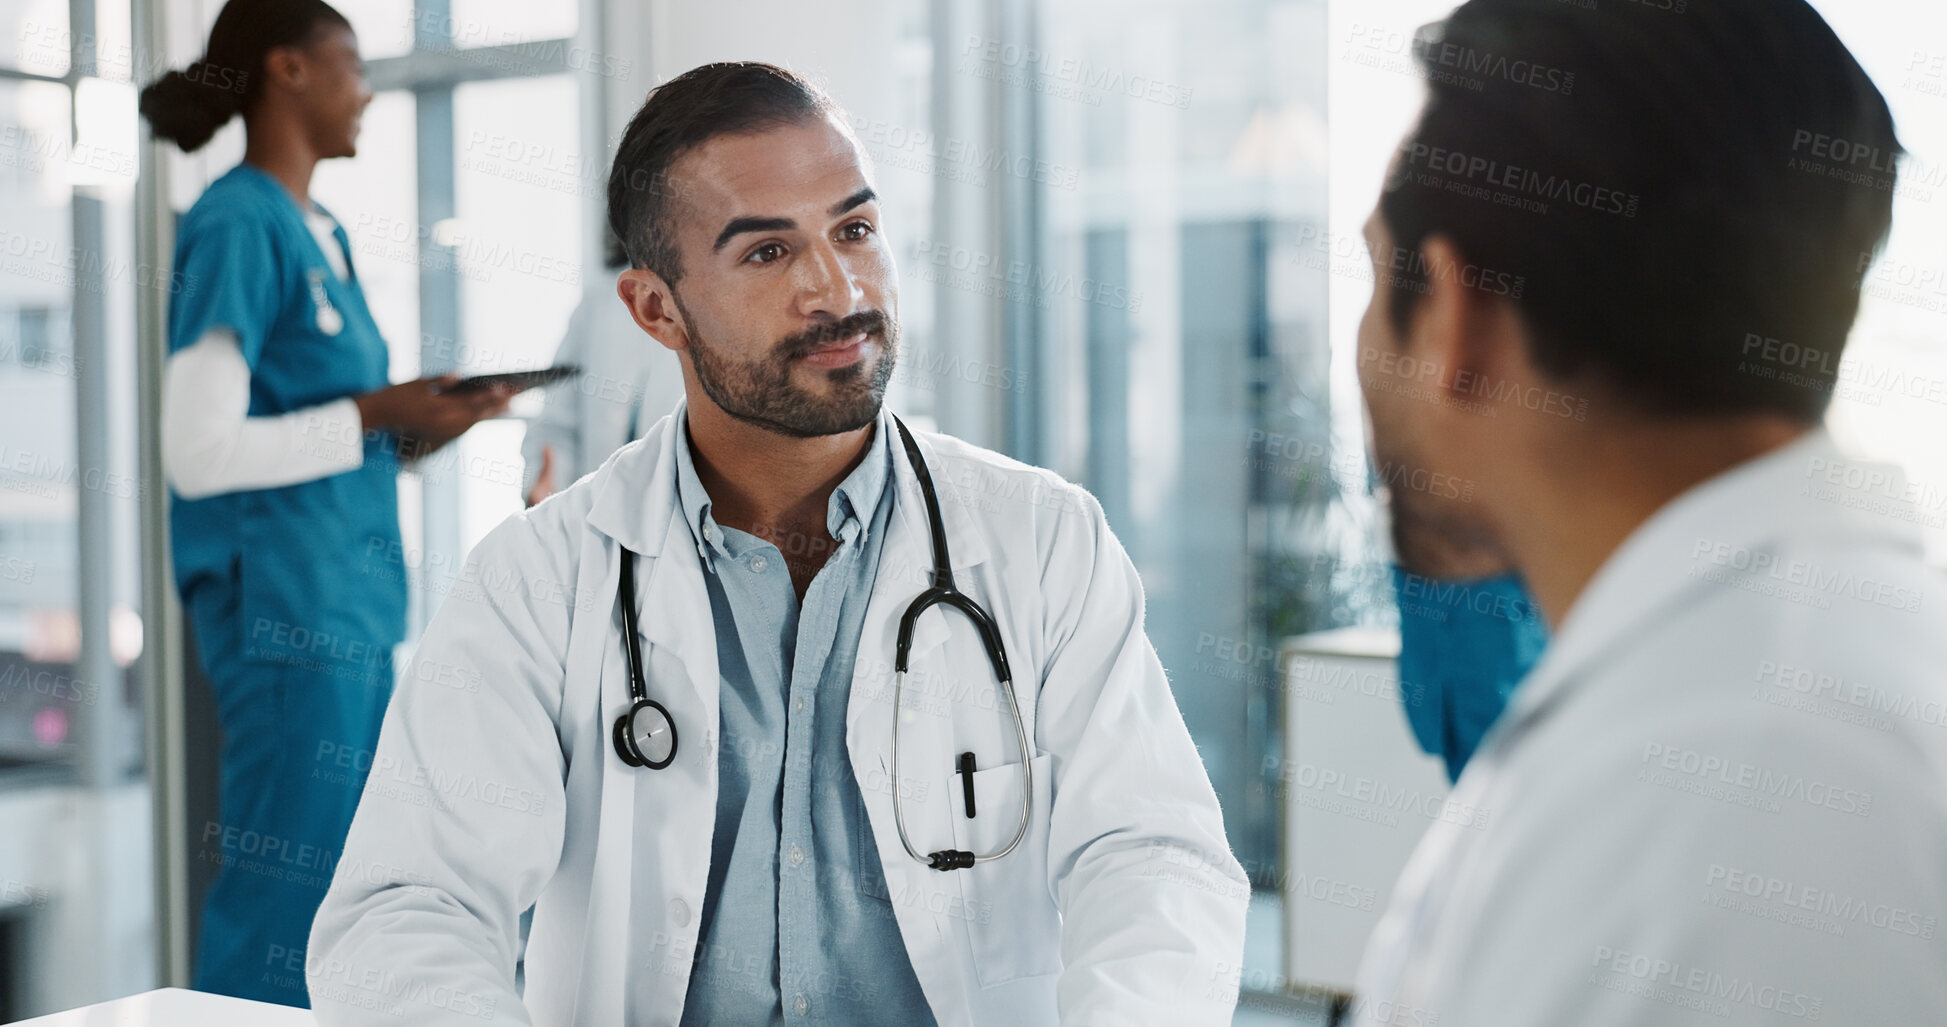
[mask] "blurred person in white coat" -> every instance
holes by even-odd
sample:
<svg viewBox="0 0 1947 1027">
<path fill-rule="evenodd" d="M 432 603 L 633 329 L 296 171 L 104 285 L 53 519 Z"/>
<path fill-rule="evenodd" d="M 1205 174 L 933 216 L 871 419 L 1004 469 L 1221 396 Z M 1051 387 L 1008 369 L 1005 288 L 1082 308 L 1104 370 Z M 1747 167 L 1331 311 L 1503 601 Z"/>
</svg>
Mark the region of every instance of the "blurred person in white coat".
<svg viewBox="0 0 1947 1027">
<path fill-rule="evenodd" d="M 942 435 L 908 432 L 881 403 L 898 351 L 897 280 L 866 158 L 832 101 L 798 77 L 768 64 L 718 64 L 695 69 L 654 90 L 624 135 L 610 179 L 610 221 L 632 256 L 617 288 L 641 329 L 681 357 L 687 401 L 587 477 L 496 528 L 435 616 L 387 714 L 364 799 L 313 934 L 307 972 L 320 1024 L 584 1024 L 898 1023 L 902 1025 L 1229 1024 L 1250 886 L 1224 840 L 1220 808 L 1143 627 L 1142 583 L 1091 495 L 1054 475 Z M 533 906 L 523 993 L 514 984 L 520 916 Z"/>
<path fill-rule="evenodd" d="M 1899 470 L 1849 456 L 1823 427 L 1866 271 L 1889 231 L 1898 142 L 1884 97 L 1805 0 L 1729 0 L 1689 6 L 1472 0 L 1417 41 L 1431 92 L 1367 227 L 1377 278 L 1357 357 L 1379 462 L 1467 481 L 1467 499 L 1400 490 L 1388 497 L 1402 563 L 1425 574 L 1448 573 L 1427 538 L 1521 575 L 1555 634 L 1459 778 L 1452 801 L 1485 812 L 1466 825 L 1434 824 L 1404 871 L 1361 968 L 1360 1024 L 1525 1027 L 1792 1023 L 1947 1024 L 1947 672 L 1947 581 L 1924 564 L 1916 496 Z"/>
<path fill-rule="evenodd" d="M 584 294 L 573 313 L 551 362 L 579 366 L 581 374 L 546 387 L 540 412 L 529 421 L 522 445 L 524 464 L 522 490 L 529 507 L 597 468 L 614 450 L 639 437 L 683 397 L 682 369 L 676 354 L 646 337 L 615 294 L 615 275 L 628 267 L 627 253 L 612 232 L 605 232 L 604 273 L 585 277 Z"/>
</svg>

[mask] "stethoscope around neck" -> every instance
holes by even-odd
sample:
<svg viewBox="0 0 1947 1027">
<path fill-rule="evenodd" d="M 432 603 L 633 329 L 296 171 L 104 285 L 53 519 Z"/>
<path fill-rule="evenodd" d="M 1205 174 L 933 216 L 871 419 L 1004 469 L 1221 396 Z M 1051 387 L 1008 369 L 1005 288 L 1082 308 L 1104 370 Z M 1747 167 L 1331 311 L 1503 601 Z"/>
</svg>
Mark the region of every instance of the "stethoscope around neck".
<svg viewBox="0 0 1947 1027">
<path fill-rule="evenodd" d="M 1017 847 L 1026 834 L 1033 804 L 1033 774 L 1027 735 L 998 628 L 989 613 L 955 586 L 940 505 L 928 468 L 909 429 L 895 416 L 893 421 L 920 486 L 926 508 L 934 564 L 931 587 L 912 600 L 899 621 L 894 667 L 894 693 L 890 772 L 895 821 L 902 845 L 910 857 L 940 871 L 966 868 L 1005 857 Z M 900 770 L 900 723 L 904 719 L 903 690 L 917 617 L 936 604 L 957 608 L 974 624 L 994 672 L 1008 700 L 1022 759 L 1022 798 L 1020 820 L 1008 844 L 989 854 L 945 848 L 923 855 L 913 846 L 904 823 Z M 614 725 L 614 746 L 623 762 L 636 768 L 663 769 L 673 761 L 679 737 L 672 717 L 664 706 L 648 697 L 640 647 L 634 574 L 635 554 L 623 548 L 619 594 L 632 703 Z M 975 815 L 972 779 L 972 753 L 961 756 L 966 817 Z"/>
</svg>

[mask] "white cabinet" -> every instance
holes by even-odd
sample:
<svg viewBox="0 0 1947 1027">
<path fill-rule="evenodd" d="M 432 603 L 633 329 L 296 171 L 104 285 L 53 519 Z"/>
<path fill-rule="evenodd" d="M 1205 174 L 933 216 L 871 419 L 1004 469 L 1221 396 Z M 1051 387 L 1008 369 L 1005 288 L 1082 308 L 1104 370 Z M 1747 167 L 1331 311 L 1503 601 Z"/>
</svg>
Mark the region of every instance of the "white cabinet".
<svg viewBox="0 0 1947 1027">
<path fill-rule="evenodd" d="M 1441 762 L 1419 750 L 1405 718 L 1397 679 L 1398 638 L 1392 631 L 1349 629 L 1290 638 L 1282 648 L 1280 665 L 1285 697 L 1284 755 L 1275 761 L 1277 789 L 1285 810 L 1283 892 L 1286 928 L 1286 977 L 1292 989 L 1352 993 L 1358 963 L 1406 860 L 1428 826 L 1447 812 L 1448 783 Z"/>
</svg>

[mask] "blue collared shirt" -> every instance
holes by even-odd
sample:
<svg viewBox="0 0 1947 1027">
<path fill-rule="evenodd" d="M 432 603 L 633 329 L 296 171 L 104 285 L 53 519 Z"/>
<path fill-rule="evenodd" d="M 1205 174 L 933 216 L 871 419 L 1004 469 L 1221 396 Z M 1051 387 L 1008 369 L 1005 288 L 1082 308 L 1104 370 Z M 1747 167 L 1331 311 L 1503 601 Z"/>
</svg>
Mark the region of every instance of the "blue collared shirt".
<svg viewBox="0 0 1947 1027">
<path fill-rule="evenodd" d="M 787 561 L 809 555 L 787 538 L 785 547 L 715 522 L 710 498 L 697 475 L 684 416 L 675 422 L 679 502 L 704 564 L 717 641 L 721 683 L 718 799 L 708 887 L 682 1025 L 934 1023 L 882 887 L 883 872 L 845 743 L 846 713 L 855 659 L 893 501 L 891 420 L 883 411 L 865 457 L 829 497 L 826 527 L 837 545 L 798 603 Z"/>
</svg>

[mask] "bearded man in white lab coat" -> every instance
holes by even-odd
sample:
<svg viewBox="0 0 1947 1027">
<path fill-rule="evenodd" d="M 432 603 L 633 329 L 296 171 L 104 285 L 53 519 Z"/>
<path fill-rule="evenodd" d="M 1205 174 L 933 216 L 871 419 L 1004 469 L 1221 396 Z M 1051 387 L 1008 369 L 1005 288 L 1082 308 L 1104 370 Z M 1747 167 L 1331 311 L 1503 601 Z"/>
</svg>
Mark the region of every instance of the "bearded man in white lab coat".
<svg viewBox="0 0 1947 1027">
<path fill-rule="evenodd" d="M 1887 103 L 1837 37 L 1803 0 L 1585 6 L 1545 0 L 1472 0 L 1419 40 L 1431 94 L 1367 226 L 1378 282 L 1360 330 L 1359 370 L 1378 460 L 1467 481 L 1466 500 L 1396 489 L 1389 498 L 1400 557 L 1409 568 L 1442 574 L 1441 548 L 1520 572 L 1556 634 L 1457 783 L 1454 801 L 1490 814 L 1465 826 L 1435 824 L 1400 879 L 1362 967 L 1361 1024 L 1538 1027 L 1819 1022 L 1858 1025 L 1947 1023 L 1947 716 L 1947 581 L 1925 566 L 1916 523 L 1941 507 L 1891 469 L 1847 456 L 1822 425 L 1867 268 L 1889 230 L 1897 143 Z M 1463 64 L 1510 76 L 1444 74 Z"/>
<path fill-rule="evenodd" d="M 688 403 L 581 481 L 499 526 L 471 555 L 467 575 L 440 607 L 390 708 L 337 878 L 315 922 L 307 970 L 320 1023 L 636 1025 L 783 1023 L 1007 1024 L 1228 1024 L 1249 886 L 1226 844 L 1216 800 L 1143 629 L 1142 585 L 1094 499 L 1058 477 L 942 435 L 914 433 L 938 494 L 951 578 L 992 615 L 1015 685 L 1028 751 L 972 619 L 937 605 L 915 621 L 894 754 L 894 650 L 902 612 L 939 578 L 921 488 L 883 395 L 898 349 L 897 280 L 864 153 L 829 98 L 793 74 L 765 64 L 702 66 L 654 90 L 623 136 L 610 180 L 610 222 L 632 258 L 616 290 L 647 337 L 680 355 Z M 625 763 L 617 723 L 633 704 L 618 593 L 624 559 L 634 566 L 646 696 L 668 710 L 677 745 L 662 768 Z M 969 867 L 937 869 L 907 851 L 992 855 L 1020 836 L 1010 853 Z M 519 919 L 533 905 L 523 995 L 515 991 Z"/>
</svg>

